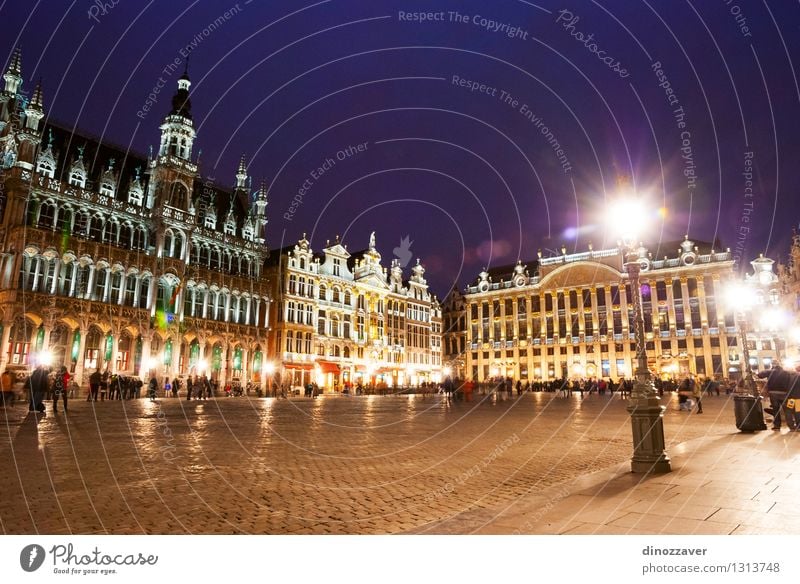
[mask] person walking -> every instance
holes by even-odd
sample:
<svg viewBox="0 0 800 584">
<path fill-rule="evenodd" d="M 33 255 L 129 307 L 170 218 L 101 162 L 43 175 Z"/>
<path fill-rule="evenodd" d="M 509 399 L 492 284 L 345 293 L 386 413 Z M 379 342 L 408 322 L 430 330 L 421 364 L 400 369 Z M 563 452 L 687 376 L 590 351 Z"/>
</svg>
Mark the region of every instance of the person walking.
<svg viewBox="0 0 800 584">
<path fill-rule="evenodd" d="M 68 406 L 67 389 L 70 377 L 66 367 L 62 366 L 55 376 L 53 382 L 53 409 L 54 413 L 58 413 L 57 405 L 60 397 L 63 401 L 64 414 L 68 413 Z"/>
<path fill-rule="evenodd" d="M 148 389 L 148 396 L 151 401 L 155 401 L 156 397 L 157 390 L 158 384 L 155 374 L 153 374 L 149 380 Z"/>
<path fill-rule="evenodd" d="M 194 385 L 193 378 L 190 374 L 187 379 L 187 401 L 191 401 Z"/>
<path fill-rule="evenodd" d="M 696 401 L 697 409 L 696 414 L 703 414 L 702 403 L 702 399 L 706 386 L 700 383 L 694 383 L 692 387 L 692 396 Z"/>
</svg>

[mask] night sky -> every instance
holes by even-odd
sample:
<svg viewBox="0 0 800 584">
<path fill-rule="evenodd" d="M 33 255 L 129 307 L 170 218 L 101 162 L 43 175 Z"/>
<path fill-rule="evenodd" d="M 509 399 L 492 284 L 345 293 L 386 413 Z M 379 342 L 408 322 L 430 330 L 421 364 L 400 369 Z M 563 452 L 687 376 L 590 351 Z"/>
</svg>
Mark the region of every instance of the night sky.
<svg viewBox="0 0 800 584">
<path fill-rule="evenodd" d="M 651 241 L 680 239 L 686 232 L 696 240 L 720 239 L 744 264 L 762 251 L 775 259 L 786 255 L 793 226 L 800 220 L 800 89 L 800 3 L 792 1 L 718 0 L 428 1 L 172 1 L 62 1 L 0 3 L 2 53 L 7 60 L 15 44 L 22 46 L 24 87 L 29 95 L 37 78 L 43 78 L 46 111 L 54 119 L 143 153 L 158 142 L 161 122 L 189 52 L 193 110 L 202 174 L 230 187 L 240 155 L 247 155 L 255 191 L 262 179 L 270 185 L 268 242 L 272 249 L 293 242 L 306 231 L 316 251 L 338 233 L 352 252 L 364 248 L 373 229 L 386 266 L 394 256 L 406 263 L 419 257 L 428 269 L 428 281 L 439 295 L 474 278 L 481 268 L 533 258 L 540 247 L 547 256 L 565 245 L 569 251 L 611 245 L 622 235 L 626 218 L 619 218 L 619 230 L 605 226 L 605 208 L 625 175 L 654 211 L 646 235 Z M 160 76 L 166 84 L 149 112 L 142 111 Z"/>
</svg>

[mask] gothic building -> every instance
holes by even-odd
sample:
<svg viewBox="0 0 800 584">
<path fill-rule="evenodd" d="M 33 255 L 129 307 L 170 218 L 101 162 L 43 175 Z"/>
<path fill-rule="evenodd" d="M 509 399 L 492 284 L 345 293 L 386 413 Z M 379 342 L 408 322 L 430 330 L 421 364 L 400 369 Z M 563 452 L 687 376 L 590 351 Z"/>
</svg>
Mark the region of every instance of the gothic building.
<svg viewBox="0 0 800 584">
<path fill-rule="evenodd" d="M 592 250 L 543 258 L 485 271 L 462 292 L 455 290 L 446 299 L 445 363 L 456 373 L 479 382 L 500 376 L 532 381 L 587 377 L 631 377 L 634 366 L 635 350 L 630 286 L 624 267 L 624 258 L 619 249 Z M 689 374 L 727 376 L 739 376 L 743 369 L 740 340 L 733 312 L 722 300 L 726 284 L 734 278 L 731 252 L 687 240 L 639 250 L 647 354 L 651 370 L 664 377 L 677 377 Z M 759 367 L 769 365 L 770 357 L 766 353 L 753 355 Z"/>
<path fill-rule="evenodd" d="M 0 230 L 0 313 L 2 320 L 0 367 L 24 367 L 46 359 L 71 369 L 80 383 L 95 369 L 134 375 L 171 376 L 206 373 L 224 383 L 231 380 L 260 382 L 266 359 L 270 299 L 263 267 L 266 255 L 265 238 L 267 195 L 264 187 L 251 195 L 244 157 L 230 189 L 202 180 L 193 151 L 196 134 L 192 118 L 189 76 L 185 73 L 178 81 L 171 108 L 160 127 L 160 146 L 146 157 L 53 123 L 45 123 L 44 95 L 40 84 L 28 100 L 23 94 L 21 57 L 18 49 L 11 59 L 0 100 L 0 129 L 2 226 Z"/>
<path fill-rule="evenodd" d="M 405 280 L 398 261 L 394 260 L 389 270 L 381 265 L 381 254 L 376 250 L 374 233 L 366 249 L 353 253 L 337 238 L 318 253 L 314 253 L 304 235 L 296 244 L 274 251 L 268 262 L 268 277 L 274 286 L 270 295 L 280 300 L 273 305 L 270 353 L 275 355 L 280 367 L 276 373 L 282 382 L 294 386 L 315 382 L 327 391 L 341 391 L 347 384 L 369 386 L 404 387 L 441 379 L 442 369 L 441 308 L 435 296 L 431 294 L 424 276 L 425 268 L 418 263 L 412 267 L 410 279 Z"/>
</svg>

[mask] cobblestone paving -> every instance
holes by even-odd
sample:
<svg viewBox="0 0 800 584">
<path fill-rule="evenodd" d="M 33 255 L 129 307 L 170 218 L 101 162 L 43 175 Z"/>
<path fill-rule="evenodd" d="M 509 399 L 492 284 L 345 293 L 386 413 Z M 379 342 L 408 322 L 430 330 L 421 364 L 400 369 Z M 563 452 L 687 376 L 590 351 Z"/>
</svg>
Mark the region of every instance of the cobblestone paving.
<svg viewBox="0 0 800 584">
<path fill-rule="evenodd" d="M 328 397 L 292 400 L 220 398 L 202 402 L 172 399 L 102 402 L 71 400 L 69 418 L 62 413 L 33 416 L 22 406 L 0 408 L 0 531 L 8 534 L 47 533 L 181 534 L 280 533 L 304 534 L 420 532 L 464 511 L 497 507 L 548 487 L 629 459 L 631 434 L 625 400 L 603 396 L 557 398 L 552 394 L 528 394 L 518 398 L 475 396 L 472 402 L 449 403 L 439 397 Z M 672 444 L 701 436 L 735 433 L 731 401 L 724 396 L 705 399 L 703 416 L 678 412 L 674 397 L 665 417 L 667 439 Z"/>
</svg>

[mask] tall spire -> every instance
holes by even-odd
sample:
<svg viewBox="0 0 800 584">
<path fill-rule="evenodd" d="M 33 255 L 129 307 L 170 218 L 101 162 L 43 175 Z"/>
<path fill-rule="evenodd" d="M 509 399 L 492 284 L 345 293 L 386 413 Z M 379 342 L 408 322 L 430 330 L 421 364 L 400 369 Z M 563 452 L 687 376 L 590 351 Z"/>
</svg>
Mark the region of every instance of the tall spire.
<svg viewBox="0 0 800 584">
<path fill-rule="evenodd" d="M 28 107 L 32 109 L 43 110 L 43 96 L 42 83 L 41 78 L 37 82 L 31 99 Z"/>
<path fill-rule="evenodd" d="M 188 73 L 188 58 L 187 60 L 185 71 L 178 81 L 178 89 L 172 99 L 172 109 L 169 115 L 178 115 L 186 118 L 192 120 L 191 109 L 191 102 L 189 98 L 189 93 L 191 82 Z"/>
<path fill-rule="evenodd" d="M 248 177 L 247 172 L 247 168 L 245 155 L 242 154 L 236 175 L 236 188 L 238 189 L 245 190 Z"/>
<path fill-rule="evenodd" d="M 8 68 L 3 77 L 5 81 L 5 93 L 13 95 L 17 94 L 22 83 L 21 68 L 21 50 L 19 46 L 15 48 L 15 49 L 10 60 Z"/>
<path fill-rule="evenodd" d="M 35 132 L 38 131 L 39 123 L 44 116 L 42 83 L 40 78 L 35 88 L 32 97 L 25 110 L 26 119 L 25 124 L 27 128 Z"/>
</svg>

